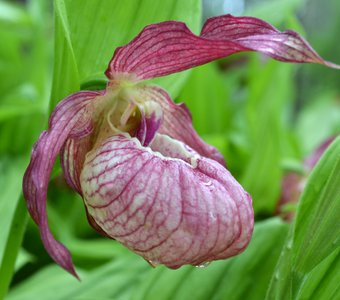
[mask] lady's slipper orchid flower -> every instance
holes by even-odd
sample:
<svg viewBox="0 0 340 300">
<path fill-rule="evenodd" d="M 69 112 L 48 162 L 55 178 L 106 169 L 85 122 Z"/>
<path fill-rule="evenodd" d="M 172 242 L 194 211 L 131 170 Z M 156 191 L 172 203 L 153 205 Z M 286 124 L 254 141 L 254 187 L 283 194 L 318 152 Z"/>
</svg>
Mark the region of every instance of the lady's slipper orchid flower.
<svg viewBox="0 0 340 300">
<path fill-rule="evenodd" d="M 311 62 L 338 67 L 325 61 L 296 33 L 291 31 L 281 32 L 262 20 L 250 17 L 236 17 L 226 15 L 209 19 L 205 24 L 200 36 L 196 36 L 181 22 L 170 21 L 148 26 L 130 43 L 117 49 L 105 73 L 109 81 L 105 91 L 81 91 L 69 96 L 58 104 L 50 117 L 48 130 L 43 132 L 33 150 L 31 160 L 24 177 L 23 188 L 30 214 L 39 227 L 43 243 L 50 256 L 62 267 L 76 276 L 70 254 L 66 248 L 53 237 L 48 226 L 46 207 L 46 199 L 49 177 L 56 157 L 59 153 L 64 174 L 69 185 L 82 196 L 91 225 L 100 232 L 120 242 L 153 264 L 163 264 L 171 268 L 177 268 L 185 264 L 199 265 L 208 261 L 227 258 L 242 252 L 249 243 L 253 229 L 253 214 L 251 198 L 224 166 L 223 157 L 216 149 L 204 142 L 193 129 L 190 113 L 184 104 L 176 105 L 162 88 L 141 83 L 141 81 L 185 70 L 241 51 L 257 51 L 281 61 L 301 63 Z"/>
</svg>

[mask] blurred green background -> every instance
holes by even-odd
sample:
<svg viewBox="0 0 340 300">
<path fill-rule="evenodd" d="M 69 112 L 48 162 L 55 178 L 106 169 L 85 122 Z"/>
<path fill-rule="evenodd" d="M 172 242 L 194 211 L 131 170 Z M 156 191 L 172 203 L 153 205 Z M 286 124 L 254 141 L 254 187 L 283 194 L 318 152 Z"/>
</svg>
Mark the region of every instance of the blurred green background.
<svg viewBox="0 0 340 300">
<path fill-rule="evenodd" d="M 304 36 L 323 58 L 340 64 L 340 2 L 336 0 L 263 0 L 233 1 L 167 0 L 161 1 L 143 0 L 70 0 L 58 1 L 39 0 L 15 1 L 0 1 L 0 262 L 0 300 L 7 293 L 7 299 L 260 299 L 340 299 L 340 240 L 340 208 L 339 139 L 327 153 L 309 179 L 296 220 L 292 224 L 286 223 L 275 212 L 280 197 L 282 176 L 289 171 L 301 172 L 303 161 L 326 138 L 340 133 L 340 72 L 322 66 L 284 64 L 256 54 L 240 54 L 200 67 L 153 81 L 168 90 L 176 102 L 185 102 L 192 112 L 194 126 L 206 141 L 216 146 L 225 156 L 229 170 L 252 195 L 256 217 L 255 233 L 249 248 L 241 255 L 225 261 L 213 262 L 209 267 L 202 269 L 187 266 L 175 271 L 159 267 L 153 269 L 144 261 L 115 242 L 101 237 L 88 225 L 82 200 L 67 187 L 61 176 L 60 166 L 56 165 L 50 182 L 48 208 L 50 226 L 56 237 L 70 249 L 82 281 L 77 281 L 51 261 L 42 245 L 37 227 L 27 215 L 21 191 L 22 175 L 28 163 L 31 148 L 41 131 L 45 129 L 50 111 L 64 96 L 81 89 L 104 89 L 105 83 L 104 70 L 115 48 L 128 42 L 147 24 L 171 19 L 184 21 L 197 34 L 207 17 L 228 13 L 260 17 L 282 30 L 294 29 Z"/>
</svg>

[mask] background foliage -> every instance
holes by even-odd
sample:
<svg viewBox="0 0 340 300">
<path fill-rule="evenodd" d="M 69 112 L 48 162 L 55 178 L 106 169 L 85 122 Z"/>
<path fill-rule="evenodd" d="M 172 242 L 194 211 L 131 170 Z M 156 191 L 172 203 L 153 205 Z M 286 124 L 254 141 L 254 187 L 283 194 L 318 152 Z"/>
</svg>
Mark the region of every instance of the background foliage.
<svg viewBox="0 0 340 300">
<path fill-rule="evenodd" d="M 53 232 L 70 249 L 82 280 L 78 282 L 51 261 L 42 246 L 37 228 L 28 217 L 21 193 L 22 175 L 28 163 L 31 147 L 46 124 L 51 109 L 65 96 L 80 89 L 102 89 L 106 84 L 103 72 L 115 48 L 126 43 L 148 24 L 171 19 L 184 21 L 197 34 L 205 17 L 229 12 L 240 13 L 260 17 L 282 29 L 291 28 L 304 34 L 321 55 L 329 60 L 340 63 L 340 45 L 336 39 L 340 34 L 340 3 L 336 0 L 324 2 L 320 0 L 230 1 L 169 0 L 163 1 L 142 0 L 111 1 L 87 0 L 29 0 L 25 1 L 0 1 L 0 201 L 0 299 L 149 299 L 340 299 L 340 138 L 334 142 L 308 177 L 292 223 L 286 223 L 277 213 L 276 208 L 282 191 L 281 180 L 285 173 L 292 170 L 301 172 L 304 157 L 309 154 L 327 137 L 340 134 L 340 75 L 337 71 L 314 65 L 290 65 L 276 62 L 255 54 L 238 55 L 188 71 L 154 80 L 170 92 L 173 98 L 188 105 L 192 113 L 195 127 L 206 140 L 221 150 L 232 173 L 253 196 L 256 221 L 254 236 L 248 249 L 242 254 L 229 260 L 214 262 L 208 267 L 201 269 L 187 266 L 174 271 L 161 267 L 153 269 L 144 261 L 115 242 L 98 236 L 87 223 L 82 201 L 65 184 L 60 175 L 60 166 L 55 168 L 49 191 L 49 222 Z"/>
</svg>

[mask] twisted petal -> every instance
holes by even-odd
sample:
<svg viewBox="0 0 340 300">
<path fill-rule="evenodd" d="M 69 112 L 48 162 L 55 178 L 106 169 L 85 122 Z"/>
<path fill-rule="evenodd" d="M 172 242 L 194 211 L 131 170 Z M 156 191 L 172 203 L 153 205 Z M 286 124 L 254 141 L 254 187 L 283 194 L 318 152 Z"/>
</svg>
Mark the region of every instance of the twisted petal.
<svg viewBox="0 0 340 300">
<path fill-rule="evenodd" d="M 109 79 L 117 79 L 121 76 L 128 76 L 130 80 L 143 80 L 178 72 L 187 69 L 242 51 L 256 51 L 267 55 L 277 60 L 288 62 L 303 63 L 319 63 L 335 68 L 340 68 L 340 66 L 324 61 L 303 38 L 293 31 L 281 32 L 269 24 L 259 19 L 251 17 L 234 17 L 229 14 L 209 19 L 204 25 L 200 36 L 194 35 L 183 22 L 170 21 L 146 26 L 138 36 L 127 45 L 117 48 L 112 59 L 109 64 L 106 74 Z"/>
<path fill-rule="evenodd" d="M 225 166 L 225 162 L 223 156 L 217 149 L 203 141 L 192 126 L 192 120 L 190 112 L 184 103 L 178 104 L 174 103 L 166 91 L 159 87 L 150 85 L 148 86 L 144 86 L 136 87 L 135 91 L 138 93 L 139 97 L 154 101 L 162 107 L 163 113 L 163 121 L 161 126 L 159 132 L 168 135 L 173 138 L 182 142 L 192 148 L 201 155 L 215 160 Z"/>
<path fill-rule="evenodd" d="M 95 92 L 86 91 L 74 94 L 68 97 L 60 103 L 55 109 L 50 119 L 48 131 L 44 131 L 35 145 L 32 152 L 30 163 L 25 173 L 23 183 L 23 190 L 24 194 L 30 214 L 39 227 L 42 240 L 45 247 L 51 257 L 61 266 L 75 276 L 77 276 L 73 266 L 70 254 L 66 248 L 60 243 L 56 241 L 50 231 L 48 225 L 46 209 L 46 201 L 49 178 L 55 159 L 67 138 L 71 136 L 84 135 L 88 126 L 85 126 L 88 113 L 87 109 L 88 105 L 99 93 Z"/>
<path fill-rule="evenodd" d="M 225 168 L 215 161 L 201 156 L 184 144 L 165 135 L 157 134 L 150 147 L 143 147 L 137 138 L 132 138 L 127 134 L 110 137 L 98 148 L 87 155 L 81 175 L 81 185 L 88 212 L 105 232 L 153 264 L 163 264 L 171 268 L 177 268 L 185 264 L 199 265 L 204 262 L 226 258 L 240 253 L 248 244 L 253 230 L 253 213 L 250 197 Z"/>
</svg>

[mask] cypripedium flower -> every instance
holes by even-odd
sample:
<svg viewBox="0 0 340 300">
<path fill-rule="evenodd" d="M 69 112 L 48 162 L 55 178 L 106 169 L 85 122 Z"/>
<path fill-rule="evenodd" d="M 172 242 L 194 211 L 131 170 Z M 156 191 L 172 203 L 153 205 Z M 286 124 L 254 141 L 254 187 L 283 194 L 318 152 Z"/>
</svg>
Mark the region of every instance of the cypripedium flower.
<svg viewBox="0 0 340 300">
<path fill-rule="evenodd" d="M 257 51 L 272 57 L 277 60 L 297 63 L 311 62 L 338 67 L 325 61 L 296 33 L 291 31 L 281 32 L 262 20 L 250 17 L 236 17 L 225 15 L 209 19 L 204 25 L 200 36 L 196 36 L 181 22 L 169 21 L 145 27 L 139 35 L 128 44 L 116 50 L 106 72 L 108 83 L 104 91 L 81 91 L 69 96 L 58 104 L 50 117 L 48 130 L 43 132 L 34 147 L 30 163 L 24 177 L 23 188 L 29 211 L 33 219 L 39 227 L 43 243 L 50 256 L 63 268 L 76 276 L 69 251 L 61 244 L 55 240 L 48 226 L 46 207 L 46 197 L 50 173 L 56 158 L 59 153 L 66 182 L 83 198 L 91 225 L 100 232 L 118 241 L 153 264 L 163 264 L 170 268 L 177 268 L 185 264 L 199 265 L 209 261 L 231 257 L 243 251 L 251 239 L 254 221 L 251 198 L 225 167 L 222 155 L 214 148 L 203 141 L 192 127 L 190 113 L 184 104 L 175 105 L 165 90 L 157 86 L 142 84 L 145 80 L 174 73 L 243 51 Z"/>
</svg>

